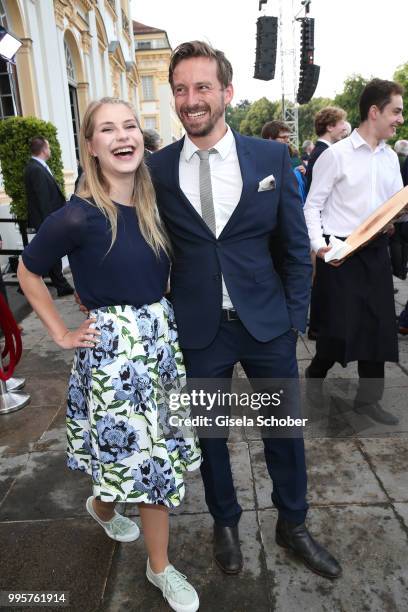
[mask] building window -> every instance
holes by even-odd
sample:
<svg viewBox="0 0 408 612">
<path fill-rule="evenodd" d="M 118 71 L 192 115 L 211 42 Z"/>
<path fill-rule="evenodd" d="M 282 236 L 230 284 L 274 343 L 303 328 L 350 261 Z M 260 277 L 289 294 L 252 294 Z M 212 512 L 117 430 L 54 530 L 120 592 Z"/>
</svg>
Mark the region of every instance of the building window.
<svg viewBox="0 0 408 612">
<path fill-rule="evenodd" d="M 5 10 L 3 4 L 1 0 L 0 1 L 0 25 L 1 25 L 6 28 L 7 28 L 7 23 Z"/>
<path fill-rule="evenodd" d="M 167 48 L 167 43 L 165 39 L 161 38 L 162 39 L 157 39 L 153 42 L 155 43 L 155 48 L 159 49 L 163 48 Z"/>
<path fill-rule="evenodd" d="M 142 76 L 141 81 L 142 81 L 142 85 L 143 99 L 146 100 L 153 100 L 154 98 L 153 76 Z"/>
<path fill-rule="evenodd" d="M 16 110 L 14 104 L 11 86 L 11 80 L 7 63 L 6 61 L 0 58 L 0 119 L 2 119 L 17 115 Z"/>
<path fill-rule="evenodd" d="M 21 111 L 19 95 L 16 66 L 0 58 L 0 119 L 17 115 L 21 115 Z M 7 29 L 8 29 L 7 19 L 5 9 L 1 0 L 0 1 L 0 25 Z"/>
<path fill-rule="evenodd" d="M 138 50 L 149 49 L 155 49 L 168 48 L 168 44 L 166 40 L 163 38 L 159 38 L 161 39 L 143 40 L 136 41 L 136 47 Z"/>
<path fill-rule="evenodd" d="M 68 79 L 72 84 L 76 85 L 76 77 L 75 68 L 71 52 L 67 43 L 64 40 L 65 57 L 66 63 L 66 67 Z"/>
<path fill-rule="evenodd" d="M 76 157 L 79 161 L 79 130 L 80 126 L 78 101 L 77 92 L 77 86 L 75 66 L 70 49 L 66 41 L 64 41 L 66 68 L 68 79 L 68 84 L 70 108 L 73 133 L 74 139 Z"/>
<path fill-rule="evenodd" d="M 157 129 L 157 125 L 156 118 L 154 117 L 145 117 L 144 121 L 144 125 L 145 129 L 152 129 L 156 130 Z"/>
</svg>

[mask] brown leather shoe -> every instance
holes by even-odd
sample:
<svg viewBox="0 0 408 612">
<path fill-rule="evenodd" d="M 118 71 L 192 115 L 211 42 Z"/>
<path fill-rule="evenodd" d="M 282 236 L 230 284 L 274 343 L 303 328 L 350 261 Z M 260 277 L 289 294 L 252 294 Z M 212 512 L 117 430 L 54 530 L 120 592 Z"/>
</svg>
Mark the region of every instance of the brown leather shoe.
<svg viewBox="0 0 408 612">
<path fill-rule="evenodd" d="M 400 326 L 399 325 L 398 332 L 402 335 L 408 335 L 408 327 Z"/>
<path fill-rule="evenodd" d="M 238 526 L 231 527 L 218 525 L 214 524 L 214 545 L 213 552 L 216 563 L 225 574 L 237 574 L 242 570 L 243 564 L 243 560 L 240 547 Z"/>
</svg>

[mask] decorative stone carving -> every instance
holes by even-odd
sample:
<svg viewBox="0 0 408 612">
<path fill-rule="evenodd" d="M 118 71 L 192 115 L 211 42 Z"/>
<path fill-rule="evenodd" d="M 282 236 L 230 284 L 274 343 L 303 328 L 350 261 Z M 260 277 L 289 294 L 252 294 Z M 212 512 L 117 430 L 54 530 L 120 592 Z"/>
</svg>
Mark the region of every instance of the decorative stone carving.
<svg viewBox="0 0 408 612">
<path fill-rule="evenodd" d="M 74 0 L 54 0 L 54 12 L 55 16 L 56 24 L 59 29 L 64 29 L 64 22 L 66 16 L 71 22 L 74 18 L 76 10 Z"/>
<path fill-rule="evenodd" d="M 88 31 L 85 31 L 81 32 L 81 43 L 82 49 L 84 53 L 89 54 L 91 49 L 92 41 L 92 37 Z"/>
</svg>

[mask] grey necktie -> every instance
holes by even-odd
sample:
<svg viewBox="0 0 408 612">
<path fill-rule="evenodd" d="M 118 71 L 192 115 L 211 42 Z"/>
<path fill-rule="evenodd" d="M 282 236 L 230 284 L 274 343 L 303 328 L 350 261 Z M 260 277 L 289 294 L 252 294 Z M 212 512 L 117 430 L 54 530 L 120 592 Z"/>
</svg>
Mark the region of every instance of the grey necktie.
<svg viewBox="0 0 408 612">
<path fill-rule="evenodd" d="M 197 150 L 196 153 L 200 159 L 199 180 L 200 191 L 201 211 L 202 218 L 214 235 L 216 235 L 216 225 L 215 214 L 212 190 L 209 156 L 211 154 L 217 153 L 216 149 L 211 149 L 209 150 Z"/>
</svg>

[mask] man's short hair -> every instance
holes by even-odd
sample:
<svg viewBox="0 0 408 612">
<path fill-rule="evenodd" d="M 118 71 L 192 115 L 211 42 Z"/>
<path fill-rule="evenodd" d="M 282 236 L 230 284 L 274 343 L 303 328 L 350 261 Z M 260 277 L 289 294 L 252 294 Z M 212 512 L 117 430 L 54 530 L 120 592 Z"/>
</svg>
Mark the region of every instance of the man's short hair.
<svg viewBox="0 0 408 612">
<path fill-rule="evenodd" d="M 169 82 L 173 90 L 173 74 L 176 67 L 181 61 L 192 58 L 199 57 L 204 57 L 215 60 L 217 64 L 217 75 L 218 79 L 224 88 L 231 84 L 233 76 L 233 70 L 231 64 L 222 51 L 215 49 L 205 42 L 196 40 L 196 41 L 185 42 L 176 47 L 171 56 L 169 67 Z"/>
<path fill-rule="evenodd" d="M 368 113 L 371 106 L 376 105 L 382 113 L 385 106 L 389 104 L 393 95 L 403 95 L 404 91 L 403 87 L 400 84 L 393 81 L 383 80 L 375 78 L 366 85 L 361 95 L 359 102 L 360 117 L 361 121 L 365 121 L 368 117 Z"/>
<path fill-rule="evenodd" d="M 395 152 L 400 155 L 407 156 L 408 156 L 408 141 L 406 140 L 399 140 L 395 143 L 394 148 Z"/>
<path fill-rule="evenodd" d="M 265 139 L 270 139 L 274 140 L 278 137 L 281 132 L 285 132 L 290 133 L 290 129 L 284 121 L 273 120 L 264 124 L 261 133 L 261 137 Z"/>
<path fill-rule="evenodd" d="M 31 154 L 35 156 L 39 154 L 40 154 L 44 147 L 47 143 L 47 141 L 44 137 L 40 136 L 38 136 L 33 138 L 30 142 L 30 146 Z"/>
<path fill-rule="evenodd" d="M 144 144 L 145 148 L 151 151 L 155 151 L 159 149 L 161 139 L 159 134 L 156 130 L 152 129 L 144 129 L 143 132 Z"/>
<path fill-rule="evenodd" d="M 310 140 L 305 140 L 302 145 L 302 151 L 306 152 L 306 150 L 314 143 Z"/>
<path fill-rule="evenodd" d="M 318 137 L 322 136 L 326 133 L 329 126 L 334 126 L 340 121 L 346 119 L 347 115 L 346 111 L 339 107 L 329 106 L 324 108 L 317 112 L 315 116 L 315 131 Z"/>
</svg>

